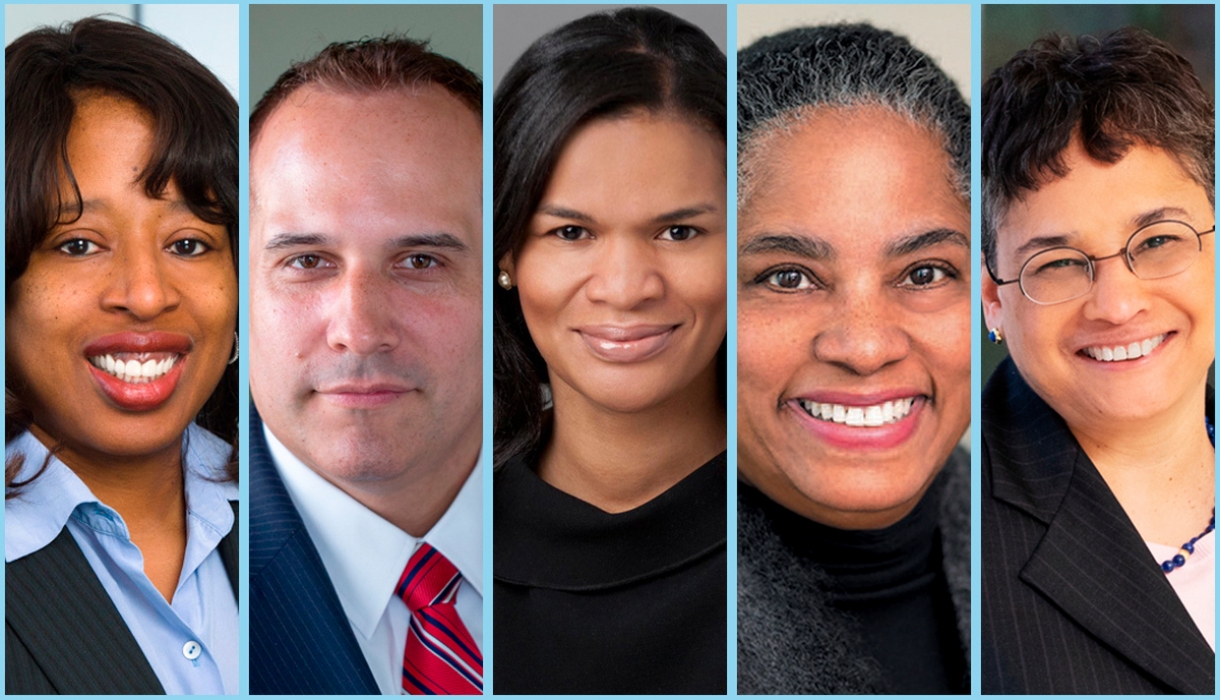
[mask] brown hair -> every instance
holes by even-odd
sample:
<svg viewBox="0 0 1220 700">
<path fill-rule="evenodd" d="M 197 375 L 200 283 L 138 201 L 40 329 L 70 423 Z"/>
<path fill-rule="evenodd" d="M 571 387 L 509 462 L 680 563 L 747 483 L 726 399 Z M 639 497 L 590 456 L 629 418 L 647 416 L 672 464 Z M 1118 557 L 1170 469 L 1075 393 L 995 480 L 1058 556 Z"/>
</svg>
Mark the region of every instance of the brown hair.
<svg viewBox="0 0 1220 700">
<path fill-rule="evenodd" d="M 444 88 L 468 106 L 482 120 L 482 83 L 480 78 L 458 62 L 430 51 L 426 41 L 416 41 L 399 35 L 387 35 L 382 37 L 332 43 L 311 59 L 294 64 L 282 74 L 258 102 L 250 117 L 250 143 L 252 148 L 263 126 L 275 109 L 295 90 L 310 85 L 345 93 L 369 93 L 434 85 Z"/>
</svg>

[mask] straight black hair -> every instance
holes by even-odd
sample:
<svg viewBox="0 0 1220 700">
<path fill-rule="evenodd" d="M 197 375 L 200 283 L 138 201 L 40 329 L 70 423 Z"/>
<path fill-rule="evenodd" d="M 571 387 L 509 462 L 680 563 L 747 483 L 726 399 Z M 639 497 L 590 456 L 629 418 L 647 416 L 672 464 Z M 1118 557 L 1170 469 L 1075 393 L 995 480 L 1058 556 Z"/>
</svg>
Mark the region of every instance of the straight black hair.
<svg viewBox="0 0 1220 700">
<path fill-rule="evenodd" d="M 557 29 L 534 42 L 507 73 L 494 96 L 494 260 L 518 252 L 562 150 L 573 131 L 594 119 L 620 116 L 635 110 L 683 115 L 726 141 L 726 58 L 710 38 L 695 25 L 657 8 L 632 7 L 583 17 Z M 536 451 L 543 437 L 544 408 L 541 384 L 547 376 L 546 366 L 527 330 L 516 291 L 494 287 L 494 463 L 496 468 L 516 456 Z M 723 346 L 717 364 L 724 366 Z"/>
</svg>

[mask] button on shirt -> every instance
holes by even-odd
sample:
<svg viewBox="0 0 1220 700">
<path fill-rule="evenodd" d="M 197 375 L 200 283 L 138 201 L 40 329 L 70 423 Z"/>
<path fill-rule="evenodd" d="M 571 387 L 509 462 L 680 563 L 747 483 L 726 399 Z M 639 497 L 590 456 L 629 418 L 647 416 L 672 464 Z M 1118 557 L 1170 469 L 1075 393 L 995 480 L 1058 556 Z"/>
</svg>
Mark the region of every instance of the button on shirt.
<svg viewBox="0 0 1220 700">
<path fill-rule="evenodd" d="M 144 573 L 142 553 L 132 541 L 120 513 L 100 502 L 70 468 L 52 456 L 45 471 L 5 504 L 6 563 L 33 554 L 50 544 L 66 526 L 129 628 L 167 694 L 236 694 L 238 690 L 238 605 L 217 547 L 235 524 L 231 502 L 238 500 L 238 488 L 235 482 L 220 482 L 232 446 L 193 423 L 185 434 L 183 459 L 187 536 L 183 565 L 172 603 L 167 602 Z M 7 444 L 6 462 L 21 454 L 24 460 L 18 480 L 30 478 L 47 461 L 48 449 L 29 431 Z"/>
<path fill-rule="evenodd" d="M 482 648 L 482 455 L 448 510 L 422 539 L 417 539 L 388 522 L 313 471 L 287 449 L 264 424 L 264 434 L 278 472 L 322 560 L 359 645 L 382 694 L 402 694 L 402 665 L 410 614 L 405 603 L 393 593 L 410 557 L 421 542 L 428 542 L 452 562 L 464 577 L 454 606 L 476 643 Z"/>
</svg>

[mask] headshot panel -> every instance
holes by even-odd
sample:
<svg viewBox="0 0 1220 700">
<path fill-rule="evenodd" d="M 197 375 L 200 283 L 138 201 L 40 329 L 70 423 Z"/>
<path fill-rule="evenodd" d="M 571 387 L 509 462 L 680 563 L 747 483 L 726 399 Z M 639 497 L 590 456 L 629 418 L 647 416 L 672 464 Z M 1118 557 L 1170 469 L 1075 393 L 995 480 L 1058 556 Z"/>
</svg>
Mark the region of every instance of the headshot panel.
<svg viewBox="0 0 1220 700">
<path fill-rule="evenodd" d="M 87 9 L 7 7 L 6 67 L 6 316 L 5 685 L 7 694 L 236 694 L 239 684 L 237 390 L 238 113 L 235 72 L 228 83 L 163 33 L 182 37 L 184 24 L 206 23 L 232 55 L 211 54 L 221 65 L 236 66 L 237 11 L 233 5 L 183 9 L 150 6 L 147 26 L 133 21 L 136 12 L 91 17 Z"/>
<path fill-rule="evenodd" d="M 982 97 L 983 257 L 980 263 L 983 310 L 989 338 L 1007 350 L 984 389 L 982 400 L 982 685 L 984 693 L 1205 694 L 1214 693 L 1214 400 L 1208 372 L 1214 361 L 1215 148 L 1212 50 L 1214 10 L 1211 6 L 1043 8 L 984 8 L 984 45 L 1033 26 L 1039 27 L 984 80 Z M 1046 27 L 1049 16 L 1063 25 Z"/>
<path fill-rule="evenodd" d="M 482 694 L 482 659 L 482 83 L 476 72 L 426 43 L 429 34 L 467 35 L 469 43 L 450 43 L 476 68 L 481 62 L 481 8 L 456 6 L 256 6 L 251 8 L 251 54 L 267 38 L 296 32 L 301 47 L 258 101 L 250 116 L 250 379 L 251 407 L 250 690 L 256 694 Z M 319 31 L 329 44 L 315 47 Z"/>
<path fill-rule="evenodd" d="M 726 692 L 726 497 L 724 348 L 726 329 L 726 59 L 714 36 L 723 42 L 724 6 L 606 8 L 502 5 L 495 8 L 496 44 L 542 10 L 569 19 L 541 36 L 535 26 L 523 54 L 515 58 L 494 92 L 494 139 L 495 605 L 496 693 L 690 694 Z"/>
<path fill-rule="evenodd" d="M 956 6 L 850 7 L 740 6 L 738 31 L 752 38 L 738 53 L 738 270 L 738 437 L 737 692 L 745 694 L 862 693 L 952 694 L 970 692 L 970 588 L 969 456 L 959 445 L 970 419 L 970 107 L 937 58 L 955 56 L 969 43 L 969 8 Z M 960 81 L 969 75 L 968 53 Z"/>
</svg>

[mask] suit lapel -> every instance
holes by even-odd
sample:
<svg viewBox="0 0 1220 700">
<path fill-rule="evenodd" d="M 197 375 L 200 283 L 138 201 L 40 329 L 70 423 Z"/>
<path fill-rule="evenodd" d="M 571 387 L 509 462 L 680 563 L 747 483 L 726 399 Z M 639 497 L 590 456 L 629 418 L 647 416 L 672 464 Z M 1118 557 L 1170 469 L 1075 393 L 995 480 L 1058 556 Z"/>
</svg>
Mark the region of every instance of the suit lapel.
<svg viewBox="0 0 1220 700">
<path fill-rule="evenodd" d="M 1007 386 L 1005 407 L 989 430 L 996 438 L 986 447 L 993 455 L 993 496 L 1025 511 L 1047 525 L 1047 531 L 1020 573 L 1020 579 L 1044 596 L 1078 625 L 1132 664 L 1179 692 L 1211 695 L 1214 691 L 1214 654 L 1108 486 L 1061 419 L 1025 383 L 1009 359 L 998 370 Z"/>
<path fill-rule="evenodd" d="M 324 566 L 276 470 L 263 436 L 261 420 L 252 404 L 250 426 L 250 654 L 250 689 L 253 694 L 380 694 L 380 690 L 371 673 Z"/>
<path fill-rule="evenodd" d="M 49 545 L 38 552 L 6 564 L 6 622 L 59 693 L 81 695 L 108 694 L 164 694 L 164 690 L 135 639 L 67 528 Z"/>
</svg>

